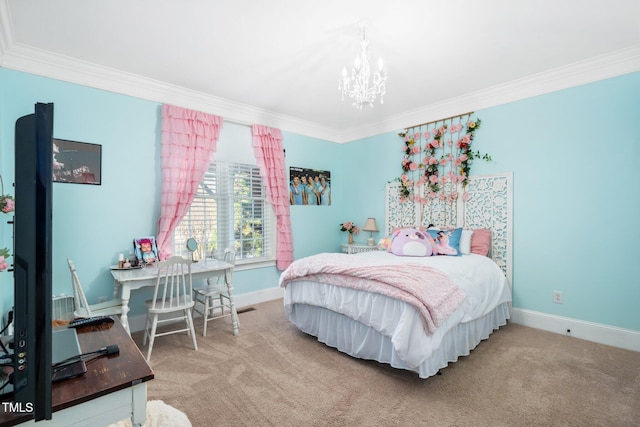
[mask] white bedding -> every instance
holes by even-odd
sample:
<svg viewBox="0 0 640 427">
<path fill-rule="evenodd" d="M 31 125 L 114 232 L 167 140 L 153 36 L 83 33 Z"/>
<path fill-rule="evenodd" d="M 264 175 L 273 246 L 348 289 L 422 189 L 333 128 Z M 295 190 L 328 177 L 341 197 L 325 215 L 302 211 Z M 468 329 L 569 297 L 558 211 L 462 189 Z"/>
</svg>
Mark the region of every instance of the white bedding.
<svg viewBox="0 0 640 427">
<path fill-rule="evenodd" d="M 376 251 L 354 255 L 369 257 L 380 260 L 380 262 L 401 264 L 406 263 L 417 263 L 436 268 L 448 275 L 456 284 L 466 292 L 468 296 L 463 303 L 464 309 L 464 317 L 459 321 L 464 322 L 478 318 L 486 314 L 500 304 L 511 301 L 510 287 L 504 274 L 500 268 L 494 261 L 487 257 L 475 254 L 455 256 L 407 257 L 396 256 L 385 251 Z"/>
<path fill-rule="evenodd" d="M 385 251 L 355 254 L 350 256 L 367 257 L 378 261 L 382 264 L 420 263 L 438 269 L 448 275 L 468 295 L 458 309 L 430 336 L 425 333 L 418 311 L 411 305 L 385 296 L 348 288 L 333 286 L 321 283 L 297 280 L 288 284 L 285 289 L 284 305 L 290 319 L 296 324 L 296 304 L 303 304 L 321 307 L 346 316 L 376 330 L 381 334 L 390 338 L 398 357 L 411 368 L 417 368 L 438 349 L 446 333 L 457 325 L 478 319 L 486 315 L 500 305 L 511 301 L 511 293 L 509 285 L 501 269 L 489 258 L 474 254 L 459 256 L 409 257 L 398 257 Z"/>
</svg>

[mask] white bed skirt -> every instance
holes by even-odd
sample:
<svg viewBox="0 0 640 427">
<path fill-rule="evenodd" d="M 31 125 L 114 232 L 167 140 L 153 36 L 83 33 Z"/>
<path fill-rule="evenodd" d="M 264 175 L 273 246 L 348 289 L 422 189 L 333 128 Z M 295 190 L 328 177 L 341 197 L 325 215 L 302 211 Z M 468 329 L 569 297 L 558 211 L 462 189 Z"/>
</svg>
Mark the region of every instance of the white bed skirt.
<svg viewBox="0 0 640 427">
<path fill-rule="evenodd" d="M 487 339 L 493 331 L 506 324 L 510 317 L 509 304 L 503 303 L 484 316 L 472 321 L 458 324 L 445 334 L 439 346 L 428 359 L 419 365 L 414 367 L 407 365 L 397 354 L 394 348 L 390 337 L 381 334 L 376 330 L 341 314 L 321 307 L 298 303 L 290 305 L 289 319 L 302 331 L 317 338 L 321 342 L 340 351 L 357 358 L 372 360 L 388 364 L 396 368 L 409 370 L 417 372 L 421 378 L 427 378 L 435 374 L 451 362 L 455 362 L 459 357 L 468 355 L 482 340 Z"/>
</svg>

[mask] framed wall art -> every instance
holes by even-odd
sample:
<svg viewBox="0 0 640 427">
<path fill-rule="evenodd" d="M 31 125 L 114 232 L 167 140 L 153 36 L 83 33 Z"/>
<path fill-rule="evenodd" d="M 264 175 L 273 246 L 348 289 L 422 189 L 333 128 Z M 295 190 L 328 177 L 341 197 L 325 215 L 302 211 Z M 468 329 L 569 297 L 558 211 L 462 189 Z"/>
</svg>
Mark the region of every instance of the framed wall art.
<svg viewBox="0 0 640 427">
<path fill-rule="evenodd" d="M 101 145 L 60 139 L 53 139 L 53 182 L 84 184 L 101 185 Z"/>
<path fill-rule="evenodd" d="M 330 171 L 321 170 L 297 167 L 290 167 L 289 187 L 290 205 L 305 205 L 312 206 L 331 205 L 331 176 Z"/>
</svg>

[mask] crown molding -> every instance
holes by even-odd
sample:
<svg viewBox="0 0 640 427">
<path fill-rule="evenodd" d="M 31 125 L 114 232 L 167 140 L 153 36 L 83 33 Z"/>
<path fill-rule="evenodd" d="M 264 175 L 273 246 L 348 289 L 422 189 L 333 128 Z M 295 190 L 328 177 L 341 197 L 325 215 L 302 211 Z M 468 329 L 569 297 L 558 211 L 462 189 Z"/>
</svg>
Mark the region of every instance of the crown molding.
<svg viewBox="0 0 640 427">
<path fill-rule="evenodd" d="M 218 115 L 227 120 L 241 123 L 266 125 L 305 135 L 310 135 L 330 141 L 340 140 L 340 134 L 335 130 L 293 117 L 275 113 L 249 105 L 210 95 L 152 79 L 83 61 L 15 43 L 2 56 L 2 67 L 38 75 L 161 103 L 166 103 Z"/>
<path fill-rule="evenodd" d="M 259 124 L 331 141 L 341 140 L 341 133 L 331 128 L 293 117 L 274 113 L 263 109 L 195 91 L 137 75 L 75 59 L 14 42 L 9 6 L 5 0 L 0 0 L 0 67 L 33 74 L 125 95 L 162 103 L 166 103 L 218 115 L 229 121 L 248 124 Z"/>
<path fill-rule="evenodd" d="M 640 45 L 635 45 L 630 47 L 554 69 L 463 95 L 389 117 L 386 121 L 380 123 L 366 125 L 343 132 L 341 142 L 346 142 L 390 132 L 396 132 L 414 124 L 434 121 L 444 117 L 452 116 L 468 111 L 476 111 L 540 95 L 634 72 L 640 71 Z"/>
<path fill-rule="evenodd" d="M 385 121 L 365 124 L 345 130 L 338 130 L 290 116 L 275 113 L 249 105 L 191 90 L 118 70 L 55 54 L 13 42 L 7 5 L 3 0 L 0 4 L 0 66 L 7 68 L 161 103 L 167 103 L 218 115 L 235 122 L 250 124 L 255 123 L 274 127 L 287 131 L 338 143 L 346 143 L 369 137 L 399 130 L 411 125 L 458 114 L 462 111 L 476 111 L 547 93 L 629 73 L 640 70 L 640 44 L 634 46 L 555 69 L 508 82 L 388 117 Z"/>
<path fill-rule="evenodd" d="M 3 53 L 7 51 L 10 45 L 12 45 L 13 35 L 11 20 L 9 18 L 10 15 L 8 9 L 7 5 L 5 1 L 0 1 L 0 66 L 2 66 Z"/>
</svg>

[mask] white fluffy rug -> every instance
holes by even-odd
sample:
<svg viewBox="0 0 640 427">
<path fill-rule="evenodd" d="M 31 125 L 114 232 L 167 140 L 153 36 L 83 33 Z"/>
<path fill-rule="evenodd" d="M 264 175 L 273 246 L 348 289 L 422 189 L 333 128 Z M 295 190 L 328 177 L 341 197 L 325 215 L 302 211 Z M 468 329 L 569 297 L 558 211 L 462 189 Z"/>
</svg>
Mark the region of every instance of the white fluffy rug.
<svg viewBox="0 0 640 427">
<path fill-rule="evenodd" d="M 147 427 L 192 427 L 191 423 L 184 413 L 169 405 L 160 400 L 147 401 L 147 409 L 146 407 L 147 417 L 144 426 Z M 132 427 L 131 419 L 127 419 L 111 425 L 108 427 Z"/>
</svg>

